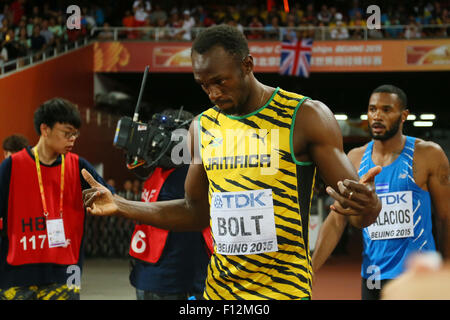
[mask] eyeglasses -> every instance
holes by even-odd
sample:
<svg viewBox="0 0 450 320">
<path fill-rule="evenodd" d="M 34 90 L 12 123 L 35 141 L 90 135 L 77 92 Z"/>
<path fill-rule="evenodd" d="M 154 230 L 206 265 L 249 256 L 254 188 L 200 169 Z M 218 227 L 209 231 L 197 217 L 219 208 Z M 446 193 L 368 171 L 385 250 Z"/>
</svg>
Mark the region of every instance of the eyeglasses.
<svg viewBox="0 0 450 320">
<path fill-rule="evenodd" d="M 80 132 L 76 130 L 77 131 L 68 131 L 57 128 L 59 131 L 63 132 L 64 136 L 66 139 L 70 139 L 71 137 L 78 138 L 80 134 Z"/>
</svg>

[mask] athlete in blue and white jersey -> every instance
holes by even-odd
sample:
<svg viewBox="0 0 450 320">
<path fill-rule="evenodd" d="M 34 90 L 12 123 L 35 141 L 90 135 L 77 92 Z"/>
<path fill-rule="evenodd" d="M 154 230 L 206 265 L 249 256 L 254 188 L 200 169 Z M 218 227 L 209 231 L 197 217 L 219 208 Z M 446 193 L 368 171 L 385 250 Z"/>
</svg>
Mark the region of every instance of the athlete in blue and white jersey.
<svg viewBox="0 0 450 320">
<path fill-rule="evenodd" d="M 413 253 L 436 250 L 435 239 L 440 246 L 440 250 L 446 257 L 450 257 L 449 235 L 450 205 L 449 162 L 441 147 L 435 143 L 403 135 L 403 124 L 409 113 L 407 106 L 405 93 L 400 89 L 391 85 L 383 85 L 374 90 L 370 98 L 367 112 L 369 128 L 372 140 L 364 146 L 351 150 L 348 155 L 361 177 L 371 168 L 377 165 L 382 166 L 382 172 L 375 177 L 375 189 L 382 203 L 382 209 L 376 221 L 371 225 L 363 229 L 363 258 L 361 274 L 362 278 L 361 290 L 363 299 L 379 299 L 381 290 L 388 281 L 398 277 L 404 270 L 406 260 Z M 317 271 L 335 247 L 347 223 L 346 217 L 331 212 L 321 229 L 313 258 L 313 268 Z M 355 202 L 360 200 L 348 191 L 347 196 Z M 433 222 L 437 223 L 436 234 L 433 234 Z M 341 193 L 345 193 L 345 182 L 340 188 Z M 436 217 L 432 217 L 432 208 L 434 206 Z"/>
</svg>

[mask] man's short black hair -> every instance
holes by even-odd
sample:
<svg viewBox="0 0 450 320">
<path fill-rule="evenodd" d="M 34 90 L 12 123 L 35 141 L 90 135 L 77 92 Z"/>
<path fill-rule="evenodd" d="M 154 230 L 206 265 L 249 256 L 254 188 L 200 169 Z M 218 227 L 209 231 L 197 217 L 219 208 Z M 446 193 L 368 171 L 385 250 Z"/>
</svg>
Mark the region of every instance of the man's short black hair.
<svg viewBox="0 0 450 320">
<path fill-rule="evenodd" d="M 73 126 L 78 129 L 81 127 L 81 117 L 76 105 L 69 101 L 65 99 L 61 98 L 54 98 L 45 102 L 35 111 L 34 116 L 34 123 L 35 129 L 39 135 L 41 135 L 40 126 L 43 123 L 52 128 L 56 122 L 65 124 L 69 124 Z"/>
<path fill-rule="evenodd" d="M 393 85 L 386 84 L 378 87 L 374 90 L 373 90 L 372 94 L 375 93 L 387 93 L 396 94 L 400 102 L 402 109 L 406 109 L 407 107 L 407 97 L 404 91 L 401 89 Z"/>
<path fill-rule="evenodd" d="M 20 151 L 24 148 L 28 146 L 28 141 L 26 137 L 22 135 L 18 134 L 14 134 L 14 135 L 9 136 L 3 140 L 3 144 L 2 146 L 5 152 L 6 151 L 12 152 L 14 153 Z"/>
<path fill-rule="evenodd" d="M 243 33 L 235 27 L 223 24 L 209 27 L 200 33 L 193 42 L 192 50 L 200 54 L 203 54 L 216 46 L 220 46 L 224 48 L 224 50 L 241 60 L 245 58 L 249 53 L 248 43 Z"/>
</svg>

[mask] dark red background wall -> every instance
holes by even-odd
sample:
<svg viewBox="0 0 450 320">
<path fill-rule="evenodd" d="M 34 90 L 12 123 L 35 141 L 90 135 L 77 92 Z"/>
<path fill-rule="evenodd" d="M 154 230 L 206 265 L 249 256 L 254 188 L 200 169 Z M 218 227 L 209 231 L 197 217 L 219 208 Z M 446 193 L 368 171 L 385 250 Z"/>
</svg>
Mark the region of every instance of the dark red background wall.
<svg viewBox="0 0 450 320">
<path fill-rule="evenodd" d="M 33 146 L 39 139 L 33 127 L 33 115 L 36 108 L 45 101 L 54 97 L 61 97 L 69 100 L 77 104 L 81 113 L 83 122 L 81 130 L 81 134 L 73 150 L 93 164 L 104 163 L 104 178 L 115 178 L 121 184 L 125 178 L 135 178 L 125 167 L 122 151 L 116 149 L 112 145 L 117 119 L 102 113 L 98 119 L 98 112 L 93 110 L 94 98 L 93 53 L 93 44 L 88 46 L 78 49 L 6 76 L 0 78 L 0 143 L 9 135 L 17 133 L 25 135 Z M 85 116 L 90 113 L 90 120 Z"/>
</svg>

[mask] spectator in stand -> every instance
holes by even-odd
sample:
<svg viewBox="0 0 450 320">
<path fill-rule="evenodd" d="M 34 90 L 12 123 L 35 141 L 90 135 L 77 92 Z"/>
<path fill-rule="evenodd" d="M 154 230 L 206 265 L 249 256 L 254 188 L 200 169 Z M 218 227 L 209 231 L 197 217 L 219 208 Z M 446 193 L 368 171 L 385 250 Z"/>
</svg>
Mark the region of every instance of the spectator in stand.
<svg viewBox="0 0 450 320">
<path fill-rule="evenodd" d="M 400 26 L 400 21 L 397 19 L 395 19 L 391 21 L 387 19 L 384 25 L 386 26 L 385 32 L 385 36 L 389 38 L 399 38 L 400 36 L 403 32 L 403 28 L 402 27 L 398 27 Z"/>
<path fill-rule="evenodd" d="M 273 17 L 277 17 L 278 19 L 278 25 L 284 24 L 282 23 L 282 19 L 279 11 L 276 6 L 273 6 L 269 12 L 268 12 L 265 20 L 263 20 L 263 24 L 266 25 L 272 24 L 272 19 Z"/>
<path fill-rule="evenodd" d="M 25 8 L 24 6 L 25 0 L 16 0 L 12 2 L 10 7 L 10 11 L 12 15 L 12 21 L 13 25 L 17 26 L 25 12 Z"/>
<path fill-rule="evenodd" d="M 171 39 L 179 39 L 178 34 L 179 36 L 179 30 L 176 30 L 181 28 L 183 23 L 179 16 L 178 11 L 175 7 L 171 11 L 171 13 L 168 26 L 171 28 L 170 31 L 169 35 Z"/>
<path fill-rule="evenodd" d="M 66 30 L 67 38 L 68 41 L 70 42 L 74 42 L 79 40 L 85 37 L 88 33 L 86 26 L 86 24 L 81 24 L 81 28 L 80 29 L 76 29 Z"/>
<path fill-rule="evenodd" d="M 444 9 L 440 17 L 437 17 L 436 22 L 438 24 L 450 25 L 450 15 L 448 10 L 446 9 Z M 448 25 L 447 27 L 443 27 L 438 29 L 436 33 L 436 36 L 441 37 L 448 37 L 450 34 L 450 28 Z"/>
<path fill-rule="evenodd" d="M 277 11 L 277 15 L 279 18 L 279 23 L 282 27 L 283 26 L 287 25 L 287 18 L 289 14 L 288 12 L 287 12 L 280 6 Z"/>
<path fill-rule="evenodd" d="M 293 15 L 295 20 L 294 21 L 295 24 L 297 25 L 303 17 L 304 16 L 304 12 L 300 4 L 301 3 L 296 2 L 290 12 L 292 12 L 288 15 Z M 287 17 L 287 21 L 286 24 L 288 24 L 291 18 Z"/>
<path fill-rule="evenodd" d="M 83 7 L 82 10 L 82 15 L 81 24 L 85 26 L 87 30 L 89 30 L 96 26 L 96 21 L 93 15 L 92 14 L 91 10 L 88 9 L 88 7 Z"/>
<path fill-rule="evenodd" d="M 49 46 L 53 45 L 53 42 L 54 38 L 53 34 L 48 28 L 48 20 L 46 19 L 44 19 L 41 24 L 41 28 L 40 35 L 45 38 L 45 43 Z"/>
<path fill-rule="evenodd" d="M 8 17 L 5 17 L 2 21 L 2 25 L 0 27 L 0 33 L 2 40 L 4 39 L 8 31 L 12 26 Z"/>
<path fill-rule="evenodd" d="M 209 11 L 205 10 L 203 6 L 198 6 L 196 11 L 199 17 L 199 19 L 203 27 L 208 27 L 216 24 L 215 20 L 213 18 L 208 12 Z"/>
<path fill-rule="evenodd" d="M 207 13 L 204 8 L 203 6 L 199 5 L 193 11 L 194 18 L 202 25 L 200 26 L 205 26 L 205 20 L 207 17 Z"/>
<path fill-rule="evenodd" d="M 22 16 L 22 17 L 18 25 L 14 28 L 15 34 L 15 35 L 16 41 L 19 34 L 21 28 L 26 27 L 26 16 Z"/>
<path fill-rule="evenodd" d="M 23 28 L 20 28 L 19 33 L 16 37 L 16 41 L 18 42 L 19 52 L 18 56 L 20 57 L 27 56 L 29 53 L 31 46 L 31 41 L 28 37 L 27 35 L 27 31 L 25 27 L 21 27 Z"/>
<path fill-rule="evenodd" d="M 34 23 L 33 20 L 35 20 L 31 17 L 28 17 L 27 20 L 26 28 L 27 30 L 27 36 L 30 37 L 32 36 L 33 32 Z"/>
<path fill-rule="evenodd" d="M 450 14 L 448 9 L 444 9 L 443 11 L 442 9 L 442 14 L 436 18 L 436 22 L 439 24 L 450 24 Z"/>
<path fill-rule="evenodd" d="M 53 34 L 54 43 L 56 48 L 58 48 L 60 47 L 63 40 L 63 30 L 62 26 L 56 23 L 56 21 L 55 17 L 51 17 L 49 20 L 48 30 Z"/>
<path fill-rule="evenodd" d="M 407 39 L 421 38 L 422 34 L 420 24 L 415 18 L 414 16 L 410 16 L 409 18 L 409 22 L 405 30 L 404 37 Z"/>
<path fill-rule="evenodd" d="M 280 26 L 279 21 L 279 17 L 275 15 L 273 16 L 272 17 L 270 23 L 267 24 L 264 28 L 264 34 L 267 39 L 277 40 L 280 36 L 279 35 L 279 28 Z"/>
<path fill-rule="evenodd" d="M 60 28 L 62 32 L 61 39 L 61 43 L 67 42 L 68 40 L 68 36 L 67 32 L 65 16 L 64 18 L 63 15 L 59 15 L 61 16 L 56 17 L 56 25 Z"/>
<path fill-rule="evenodd" d="M 2 67 L 8 60 L 8 53 L 6 48 L 0 42 L 0 67 Z M 0 72 L 1 74 L 1 69 Z"/>
<path fill-rule="evenodd" d="M 329 10 L 328 9 L 327 4 L 326 6 L 325 4 L 321 6 L 321 10 L 317 15 L 317 19 L 319 22 L 323 22 L 323 23 L 326 27 L 330 22 L 332 18 L 332 16 Z"/>
<path fill-rule="evenodd" d="M 156 27 L 159 28 L 155 31 L 155 35 L 156 39 L 160 40 L 170 40 L 171 38 L 170 32 L 168 28 L 167 20 L 162 19 L 158 19 L 156 23 Z"/>
<path fill-rule="evenodd" d="M 101 40 L 113 40 L 114 38 L 114 33 L 112 29 L 111 30 L 110 25 L 108 22 L 104 22 L 102 31 L 98 33 L 97 38 Z"/>
<path fill-rule="evenodd" d="M 7 32 L 3 42 L 3 48 L 5 48 L 7 52 L 6 59 L 7 61 L 13 60 L 19 57 L 20 53 L 19 43 L 15 38 L 15 34 L 14 29 L 10 28 Z"/>
<path fill-rule="evenodd" d="M 159 4 L 155 4 L 155 6 L 154 10 L 152 10 L 149 16 L 151 25 L 157 25 L 158 20 L 160 20 L 167 21 L 168 17 L 166 12 L 163 10 Z"/>
<path fill-rule="evenodd" d="M 295 21 L 292 21 L 294 20 L 288 18 L 287 27 L 287 28 L 282 29 L 282 41 L 288 41 L 290 42 L 295 41 L 299 38 L 297 38 L 297 33 L 295 29 Z"/>
<path fill-rule="evenodd" d="M 307 5 L 305 14 L 303 16 L 301 21 L 302 21 L 307 24 L 316 24 L 317 20 L 316 21 L 316 16 L 314 8 L 314 5 L 311 3 Z"/>
<path fill-rule="evenodd" d="M 263 31 L 261 30 L 251 30 L 247 35 L 247 39 L 251 40 L 262 39 L 263 37 Z M 264 27 L 260 20 L 259 20 L 258 16 L 253 16 L 249 25 L 250 28 L 258 28 L 262 29 Z"/>
<path fill-rule="evenodd" d="M 438 17 L 442 15 L 442 8 L 440 2 L 436 1 L 434 1 L 434 13 L 433 15 L 434 17 Z"/>
<path fill-rule="evenodd" d="M 45 1 L 43 4 L 43 17 L 47 19 L 48 19 L 52 17 L 57 17 L 61 15 L 63 15 L 63 13 L 62 11 L 52 10 L 55 8 L 50 8 L 50 5 L 48 1 Z M 66 9 L 66 8 L 67 7 L 63 8 Z"/>
<path fill-rule="evenodd" d="M 10 15 L 9 6 L 8 4 L 3 4 L 2 11 L 1 9 L 0 16 L 0 27 L 1 27 L 5 18 L 7 19 Z"/>
<path fill-rule="evenodd" d="M 230 20 L 226 23 L 229 25 L 231 25 L 235 27 L 240 31 L 243 33 L 244 33 L 244 28 L 241 23 L 238 22 L 234 20 Z"/>
<path fill-rule="evenodd" d="M 356 11 L 355 15 L 351 18 L 350 22 L 350 26 L 365 27 L 366 23 L 366 22 L 363 18 L 361 13 L 358 11 Z"/>
<path fill-rule="evenodd" d="M 133 27 L 134 25 L 134 17 L 131 12 L 132 11 L 128 10 L 124 12 L 126 13 L 122 19 L 122 25 L 125 27 Z"/>
<path fill-rule="evenodd" d="M 349 23 L 349 27 L 355 27 L 351 29 L 351 35 L 353 39 L 362 39 L 364 34 L 363 29 L 365 28 L 366 24 L 365 20 L 362 19 L 362 15 L 360 11 L 359 11 L 355 9 L 355 13 L 351 19 Z"/>
<path fill-rule="evenodd" d="M 151 11 L 151 6 L 149 1 L 137 0 L 139 1 L 135 1 L 133 5 L 134 15 L 135 22 L 134 23 L 136 27 L 144 26 L 146 25 L 146 21 Z"/>
<path fill-rule="evenodd" d="M 39 58 L 42 50 L 45 49 L 46 45 L 46 41 L 44 37 L 41 34 L 40 26 L 38 25 L 34 25 L 33 32 L 33 33 L 30 40 L 31 40 L 31 48 L 32 52 L 37 54 L 35 58 Z"/>
<path fill-rule="evenodd" d="M 353 0 L 352 8 L 348 11 L 348 17 L 352 20 L 356 19 L 358 15 L 359 16 L 361 17 L 363 15 L 363 11 L 359 6 L 359 1 L 357 0 Z"/>
<path fill-rule="evenodd" d="M 244 6 L 245 10 L 243 12 L 243 16 L 247 18 L 250 17 L 258 15 L 258 8 L 254 2 L 245 7 Z M 248 20 L 244 20 L 247 21 L 249 21 Z M 206 10 L 208 10 L 207 8 Z"/>
<path fill-rule="evenodd" d="M 330 26 L 336 25 L 337 20 L 336 15 L 339 14 L 341 18 L 340 20 L 342 21 L 343 16 L 342 15 L 340 12 L 338 12 L 335 6 L 331 6 L 329 9 L 330 16 L 330 20 L 328 24 Z"/>
<path fill-rule="evenodd" d="M 261 3 L 259 9 L 259 21 L 264 25 L 268 18 L 268 14 L 269 14 L 267 10 L 267 6 L 265 4 Z"/>
<path fill-rule="evenodd" d="M 335 39 L 341 40 L 348 39 L 349 37 L 349 33 L 347 28 L 343 22 L 342 19 L 342 14 L 338 13 L 337 15 L 336 13 L 336 27 L 332 29 L 330 34 L 331 38 L 337 40 Z"/>
<path fill-rule="evenodd" d="M 214 14 L 214 19 L 218 24 L 222 24 L 225 20 L 226 14 L 224 7 L 220 6 L 216 8 L 215 7 Z"/>
<path fill-rule="evenodd" d="M 185 41 L 189 41 L 192 40 L 192 36 L 191 31 L 195 24 L 195 19 L 191 16 L 190 12 L 191 11 L 187 9 L 183 11 L 183 18 L 181 28 L 179 32 L 177 34 L 177 38 Z"/>
<path fill-rule="evenodd" d="M 128 27 L 131 28 L 135 26 L 135 19 L 133 15 L 130 10 L 125 11 L 125 15 L 122 20 L 122 23 L 124 27 Z M 137 32 L 133 31 L 125 31 L 124 36 L 129 39 L 133 39 L 137 38 L 138 34 Z"/>
<path fill-rule="evenodd" d="M 38 5 L 34 5 L 32 8 L 31 15 L 30 13 L 30 18 L 34 19 L 38 17 L 38 18 L 42 17 L 42 15 L 40 11 L 40 9 Z"/>
<path fill-rule="evenodd" d="M 237 6 L 229 5 L 227 6 L 226 19 L 228 20 L 232 19 L 237 22 L 238 21 L 240 21 L 241 17 L 239 10 L 235 7 Z"/>
<path fill-rule="evenodd" d="M 101 7 L 97 5 L 95 5 L 94 4 L 93 9 L 95 20 L 95 22 L 97 26 L 103 26 L 105 22 L 105 18 L 104 9 Z"/>
</svg>

